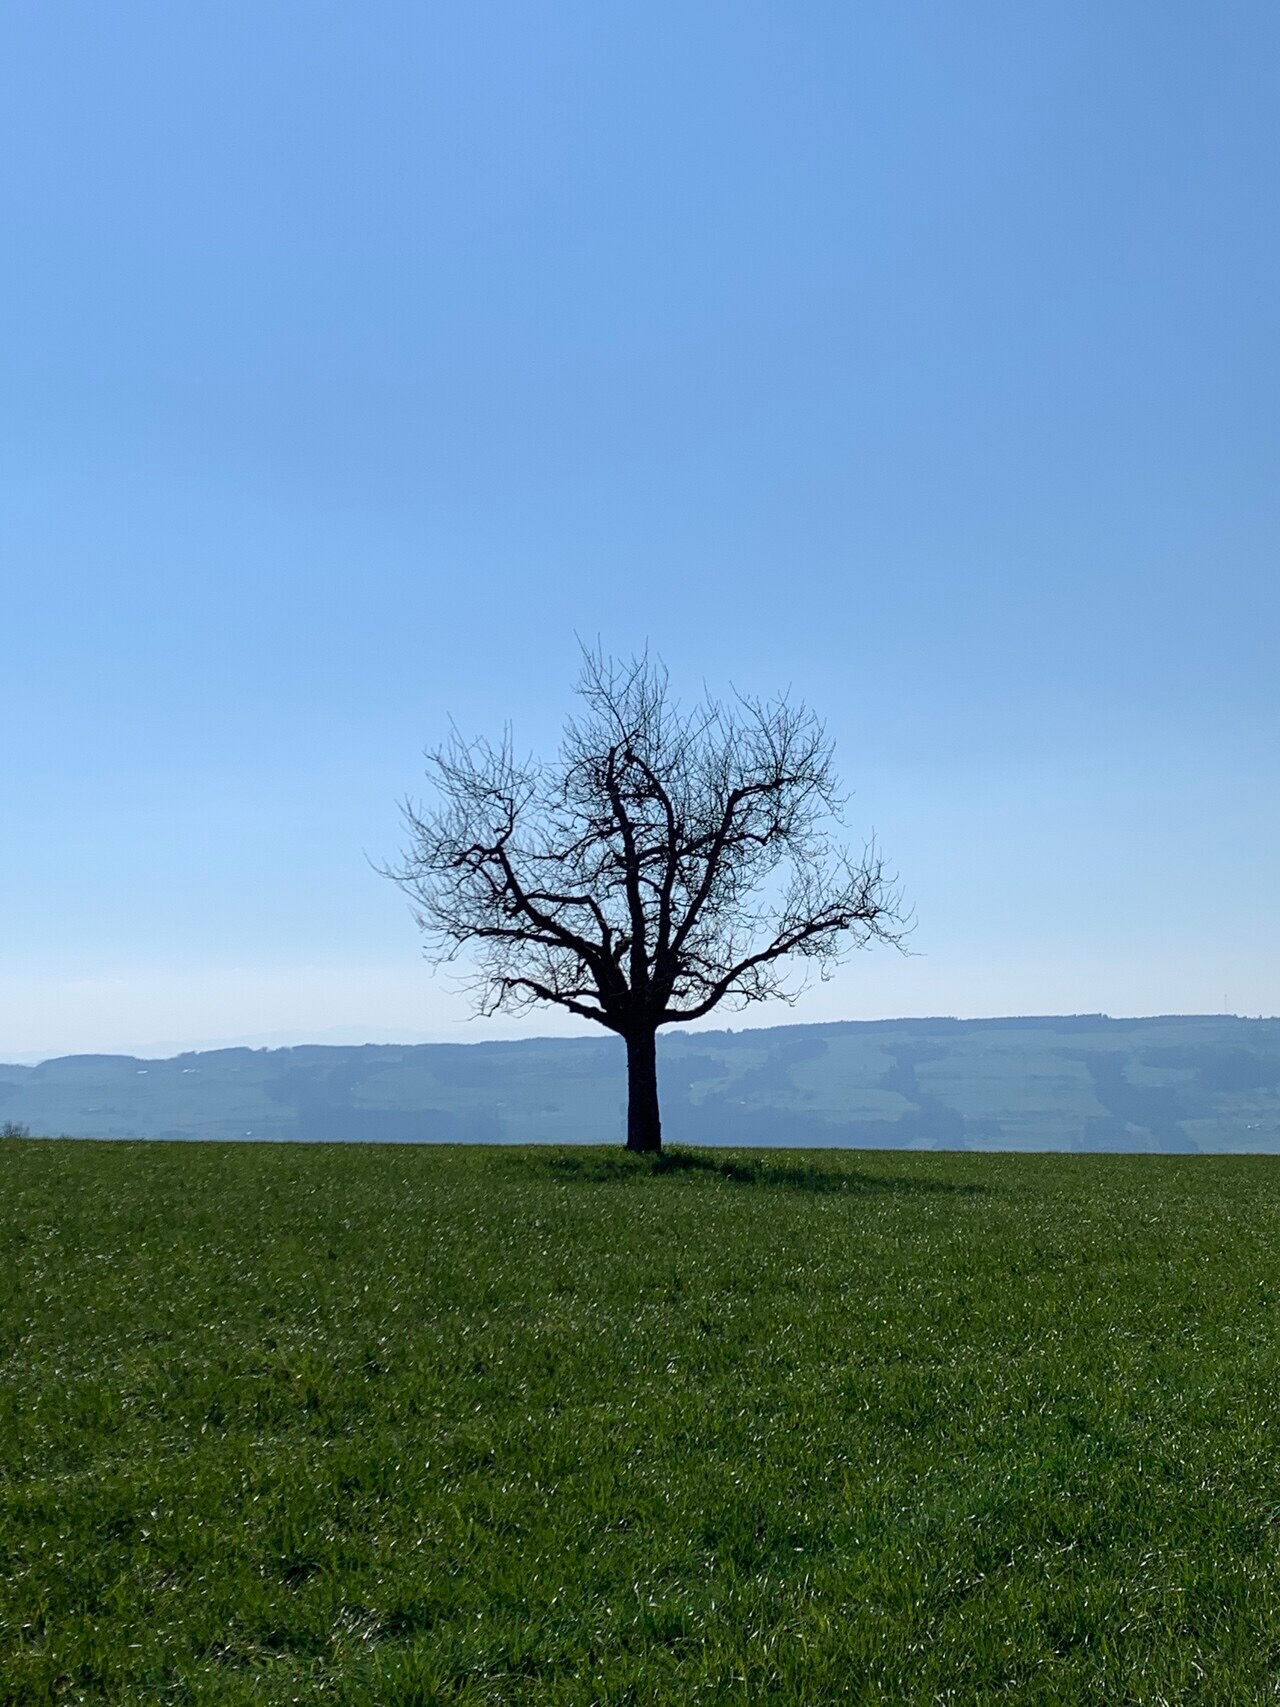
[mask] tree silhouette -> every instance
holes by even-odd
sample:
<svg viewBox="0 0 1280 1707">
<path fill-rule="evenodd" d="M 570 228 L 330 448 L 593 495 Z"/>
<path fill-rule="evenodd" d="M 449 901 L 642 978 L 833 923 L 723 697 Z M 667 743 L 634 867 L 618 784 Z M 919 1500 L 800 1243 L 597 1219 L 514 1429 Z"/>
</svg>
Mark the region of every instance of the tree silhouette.
<svg viewBox="0 0 1280 1707">
<path fill-rule="evenodd" d="M 433 964 L 465 959 L 477 1011 L 485 1015 L 552 1003 L 617 1033 L 626 1042 L 628 1070 L 627 1148 L 652 1152 L 662 1147 L 655 1050 L 658 1027 L 771 998 L 794 1001 L 800 989 L 787 975 L 796 962 L 827 975 L 845 949 L 883 942 L 901 946 L 907 925 L 898 894 L 872 841 L 856 857 L 836 841 L 843 806 L 825 728 L 803 704 L 735 695 L 728 704 L 708 696 L 687 711 L 670 695 L 667 670 L 647 655 L 622 663 L 585 648 L 577 693 L 583 709 L 569 719 L 555 760 L 516 759 L 509 729 L 498 744 L 451 737 L 427 756 L 435 798 L 424 808 L 406 800 L 403 811 L 411 842 L 399 865 L 383 869 L 410 897 Z"/>
</svg>

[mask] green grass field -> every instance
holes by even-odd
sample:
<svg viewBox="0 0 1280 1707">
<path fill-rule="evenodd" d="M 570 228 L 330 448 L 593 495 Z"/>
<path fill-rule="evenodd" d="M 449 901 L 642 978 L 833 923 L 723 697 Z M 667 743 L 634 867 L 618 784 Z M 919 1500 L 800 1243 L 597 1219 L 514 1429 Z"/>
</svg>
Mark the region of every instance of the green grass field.
<svg viewBox="0 0 1280 1707">
<path fill-rule="evenodd" d="M 658 1167 L 604 1151 L 7 1142 L 0 1157 L 0 1702 L 19 1703 L 637 1703 L 1246 1703 L 1280 1701 L 1280 1159 L 759 1152 L 675 1154 Z"/>
</svg>

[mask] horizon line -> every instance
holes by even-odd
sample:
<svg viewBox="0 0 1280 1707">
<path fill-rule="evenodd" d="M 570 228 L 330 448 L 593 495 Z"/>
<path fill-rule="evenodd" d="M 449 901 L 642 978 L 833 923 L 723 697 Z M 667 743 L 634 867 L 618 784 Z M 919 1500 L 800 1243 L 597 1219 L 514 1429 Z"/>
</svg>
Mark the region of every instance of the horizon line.
<svg viewBox="0 0 1280 1707">
<path fill-rule="evenodd" d="M 23 1052 L 13 1058 L 0 1058 L 0 1067 L 34 1068 L 72 1060 L 171 1061 L 194 1055 L 230 1053 L 283 1053 L 298 1049 L 387 1049 L 513 1047 L 550 1043 L 570 1044 L 599 1041 L 599 1031 L 612 1036 L 604 1027 L 594 1031 L 581 1034 L 551 1033 L 519 1037 L 458 1040 L 420 1039 L 367 1039 L 361 1042 L 325 1042 L 304 1040 L 291 1043 L 256 1043 L 246 1040 L 141 1046 L 135 1050 L 90 1050 L 41 1055 Z M 1280 1015 L 1204 1012 L 1113 1015 L 1102 1011 L 1079 1011 L 1070 1013 L 995 1014 L 962 1016 L 947 1014 L 900 1015 L 875 1018 L 775 1022 L 767 1025 L 719 1026 L 681 1032 L 672 1027 L 667 1035 L 713 1036 L 798 1029 L 824 1029 L 842 1027 L 890 1027 L 903 1024 L 992 1025 L 1012 1023 L 1094 1021 L 1122 1024 L 1156 1023 L 1161 1021 L 1232 1020 L 1243 1023 L 1275 1023 Z"/>
</svg>

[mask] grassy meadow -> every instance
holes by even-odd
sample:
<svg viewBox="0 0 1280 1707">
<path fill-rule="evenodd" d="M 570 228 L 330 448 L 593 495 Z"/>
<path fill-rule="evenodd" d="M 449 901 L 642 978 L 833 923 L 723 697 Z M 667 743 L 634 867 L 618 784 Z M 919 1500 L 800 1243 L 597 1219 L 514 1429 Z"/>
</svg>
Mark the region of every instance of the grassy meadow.
<svg viewBox="0 0 1280 1707">
<path fill-rule="evenodd" d="M 603 1150 L 12 1142 L 0 1143 L 0 1702 L 202 1704 L 635 1703 L 1246 1703 L 1280 1701 L 1280 1159 L 762 1151 L 675 1152 L 657 1165 Z"/>
</svg>

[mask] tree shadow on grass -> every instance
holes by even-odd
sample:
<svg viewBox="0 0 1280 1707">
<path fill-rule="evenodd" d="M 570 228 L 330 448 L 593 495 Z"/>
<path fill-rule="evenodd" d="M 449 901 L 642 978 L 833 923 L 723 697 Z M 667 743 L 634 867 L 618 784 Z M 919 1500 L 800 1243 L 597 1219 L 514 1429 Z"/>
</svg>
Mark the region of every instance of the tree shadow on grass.
<svg viewBox="0 0 1280 1707">
<path fill-rule="evenodd" d="M 778 1188 L 802 1192 L 846 1194 L 878 1193 L 987 1195 L 990 1188 L 980 1184 L 925 1177 L 874 1174 L 851 1168 L 832 1168 L 788 1158 L 781 1154 L 755 1155 L 723 1155 L 681 1148 L 668 1148 L 656 1155 L 638 1155 L 624 1151 L 605 1153 L 592 1149 L 578 1153 L 528 1154 L 520 1158 L 519 1165 L 559 1180 L 583 1183 L 615 1183 L 638 1182 L 662 1175 L 684 1174 L 701 1175 L 737 1185 Z"/>
</svg>

